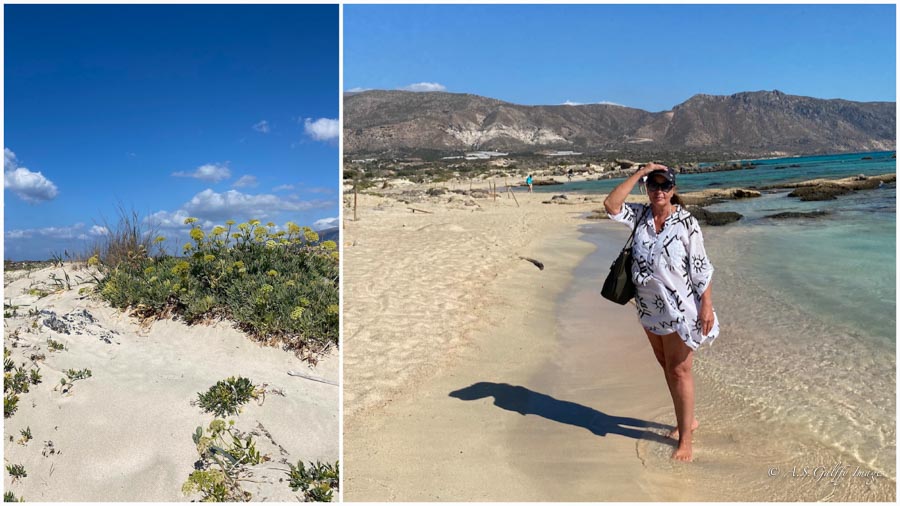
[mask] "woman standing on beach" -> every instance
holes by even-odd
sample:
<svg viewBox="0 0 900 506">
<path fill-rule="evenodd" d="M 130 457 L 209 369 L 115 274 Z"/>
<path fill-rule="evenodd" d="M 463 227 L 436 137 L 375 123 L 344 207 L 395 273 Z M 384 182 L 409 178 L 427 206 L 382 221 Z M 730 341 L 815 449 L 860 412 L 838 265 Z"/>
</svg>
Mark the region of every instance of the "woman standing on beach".
<svg viewBox="0 0 900 506">
<path fill-rule="evenodd" d="M 675 194 L 675 172 L 662 165 L 652 163 L 640 168 L 610 193 L 603 204 L 610 218 L 634 228 L 632 278 L 636 287 L 635 303 L 640 321 L 662 368 L 674 403 L 677 426 L 668 436 L 678 439 L 678 447 L 671 457 L 684 461 L 692 461 L 692 432 L 699 426 L 694 417 L 694 389 L 692 373 L 693 352 L 704 342 L 712 342 L 719 334 L 718 321 L 712 305 L 710 285 L 713 269 L 704 249 L 702 234 L 697 220 L 682 207 L 680 198 Z M 646 175 L 646 186 L 650 204 L 626 204 L 625 200 L 639 180 Z"/>
</svg>

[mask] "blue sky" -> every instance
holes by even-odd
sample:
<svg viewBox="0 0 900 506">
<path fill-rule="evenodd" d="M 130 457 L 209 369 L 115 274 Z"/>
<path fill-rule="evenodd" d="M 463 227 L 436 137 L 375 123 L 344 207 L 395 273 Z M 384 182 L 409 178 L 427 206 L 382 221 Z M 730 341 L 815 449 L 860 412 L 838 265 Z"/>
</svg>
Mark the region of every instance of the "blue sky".
<svg viewBox="0 0 900 506">
<path fill-rule="evenodd" d="M 322 229 L 337 222 L 339 197 L 338 116 L 339 84 L 338 7 L 334 5 L 200 5 L 196 6 L 152 5 L 109 6 L 5 5 L 5 82 L 4 147 L 5 259 L 46 258 L 50 253 L 77 250 L 100 233 L 104 218 L 114 222 L 118 203 L 153 220 L 173 239 L 184 231 L 183 218 L 194 215 L 207 224 L 255 218 L 283 225 L 288 220 Z"/>
<path fill-rule="evenodd" d="M 480 6 L 345 5 L 344 10 L 344 90 L 383 89 L 441 90 L 476 94 L 526 105 L 610 102 L 655 112 L 668 109 L 699 93 L 726 95 L 739 92 L 776 89 L 791 94 L 862 101 L 895 101 L 895 5 L 846 6 L 836 5 L 548 5 Z"/>
</svg>

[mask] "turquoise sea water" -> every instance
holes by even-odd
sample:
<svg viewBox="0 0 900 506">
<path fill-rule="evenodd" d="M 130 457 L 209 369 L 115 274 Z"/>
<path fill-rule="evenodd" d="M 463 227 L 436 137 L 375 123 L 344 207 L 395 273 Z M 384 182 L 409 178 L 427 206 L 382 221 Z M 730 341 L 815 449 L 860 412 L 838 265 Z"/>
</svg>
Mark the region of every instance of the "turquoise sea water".
<svg viewBox="0 0 900 506">
<path fill-rule="evenodd" d="M 765 190 L 760 198 L 731 201 L 711 206 L 710 210 L 739 212 L 744 216 L 739 222 L 719 227 L 703 226 L 706 249 L 716 270 L 712 280 L 713 298 L 722 331 L 714 345 L 701 347 L 695 365 L 698 378 L 698 417 L 716 430 L 706 437 L 724 437 L 763 462 L 773 462 L 786 467 L 850 464 L 884 474 L 876 489 L 858 480 L 845 480 L 838 488 L 795 489 L 787 482 L 765 487 L 765 498 L 791 500 L 830 499 L 835 500 L 869 500 L 894 496 L 896 473 L 896 185 L 892 183 L 877 189 L 860 191 L 826 202 L 802 202 L 777 189 Z M 786 181 L 889 173 L 897 171 L 890 153 L 769 160 L 761 162 L 758 169 L 678 176 L 679 189 L 726 187 L 770 186 Z M 729 457 L 724 446 L 711 446 L 706 449 L 725 468 L 742 468 L 741 456 Z M 785 211 L 827 211 L 828 215 L 811 218 L 776 220 L 767 217 Z M 799 168 L 774 169 L 786 164 L 800 164 Z M 621 181 L 601 181 L 610 189 Z"/>
<path fill-rule="evenodd" d="M 760 160 L 750 161 L 758 168 L 697 174 L 685 174 L 677 176 L 678 190 L 684 192 L 719 187 L 760 187 L 819 178 L 840 178 L 857 175 L 861 173 L 871 175 L 893 172 L 896 170 L 896 160 L 892 158 L 893 151 L 884 152 L 829 155 Z M 539 192 L 558 193 L 579 191 L 607 193 L 621 183 L 623 179 L 588 181 L 549 186 L 539 186 L 534 189 Z M 871 160 L 863 160 L 868 156 Z"/>
</svg>

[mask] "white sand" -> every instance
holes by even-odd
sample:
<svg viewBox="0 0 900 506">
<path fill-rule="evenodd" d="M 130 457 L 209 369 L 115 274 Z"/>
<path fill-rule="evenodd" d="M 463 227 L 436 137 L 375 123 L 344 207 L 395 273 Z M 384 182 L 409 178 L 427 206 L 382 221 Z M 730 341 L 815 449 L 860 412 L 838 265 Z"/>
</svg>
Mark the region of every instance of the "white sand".
<svg viewBox="0 0 900 506">
<path fill-rule="evenodd" d="M 572 280 L 573 269 L 594 247 L 578 239 L 579 215 L 602 206 L 599 200 L 562 205 L 541 204 L 550 194 L 518 195 L 520 208 L 511 199 L 476 199 L 482 211 L 456 207 L 443 196 L 408 204 L 361 195 L 359 221 L 345 223 L 344 276 L 355 281 L 346 284 L 344 300 L 345 418 L 344 436 L 345 498 L 355 501 L 482 500 L 572 500 L 651 497 L 635 488 L 642 465 L 636 454 L 636 439 L 615 435 L 599 438 L 588 431 L 532 413 L 526 415 L 494 405 L 498 395 L 523 388 L 564 401 L 582 402 L 618 415 L 654 417 L 667 395 L 661 373 L 640 333 L 632 308 L 606 303 L 590 309 L 608 317 L 605 327 L 597 330 L 597 341 L 631 339 L 631 347 L 598 357 L 597 368 L 616 372 L 594 379 L 590 367 L 564 387 L 542 378 L 548 363 L 565 356 L 555 311 L 557 300 Z M 594 486 L 578 489 L 547 465 L 558 459 L 570 459 L 578 452 L 590 455 Z M 517 257 L 533 257 L 546 263 L 543 272 Z M 489 396 L 466 401 L 451 395 L 463 396 L 476 391 Z M 435 214 L 412 213 L 409 206 Z M 586 445 L 597 445 L 598 451 L 588 451 Z M 624 381 L 630 388 L 618 389 Z"/>
<path fill-rule="evenodd" d="M 4 445 L 6 463 L 23 464 L 29 475 L 13 484 L 5 472 L 5 489 L 29 501 L 183 501 L 199 497 L 184 497 L 180 490 L 198 458 L 191 436 L 197 426 L 206 427 L 214 417 L 191 404 L 199 392 L 230 376 L 245 376 L 258 385 L 266 384 L 269 391 L 261 405 L 251 401 L 235 419 L 240 430 L 254 432 L 257 449 L 272 459 L 253 468 L 253 481 L 244 484 L 255 500 L 295 501 L 299 494 L 291 491 L 286 481 L 287 462 L 318 460 L 333 462 L 338 459 L 338 387 L 288 376 L 288 369 L 338 381 L 338 362 L 336 356 L 325 357 L 313 370 L 289 352 L 260 346 L 224 321 L 210 326 L 189 326 L 177 321 L 159 321 L 145 328 L 135 319 L 96 300 L 80 296 L 76 278 L 87 274 L 68 265 L 65 269 L 73 279 L 73 288 L 39 298 L 22 293 L 34 284 L 46 284 L 52 271 L 61 279 L 63 268 L 47 268 L 27 274 L 23 271 L 7 272 L 3 299 L 19 306 L 18 317 L 5 319 L 5 343 L 17 365 L 31 366 L 30 355 L 38 353 L 47 357 L 37 362 L 43 381 L 21 396 L 17 413 L 5 420 Z M 29 309 L 50 310 L 61 316 L 85 308 L 96 320 L 83 335 L 57 333 L 42 325 L 46 315 L 27 317 Z M 77 382 L 68 394 L 61 394 L 57 386 L 66 369 L 91 369 L 93 377 Z M 19 430 L 30 427 L 34 439 L 25 445 L 18 444 Z M 66 344 L 66 351 L 48 351 L 47 337 Z M 104 331 L 114 332 L 107 344 L 96 335 Z M 51 441 L 56 453 L 45 451 Z"/>
</svg>

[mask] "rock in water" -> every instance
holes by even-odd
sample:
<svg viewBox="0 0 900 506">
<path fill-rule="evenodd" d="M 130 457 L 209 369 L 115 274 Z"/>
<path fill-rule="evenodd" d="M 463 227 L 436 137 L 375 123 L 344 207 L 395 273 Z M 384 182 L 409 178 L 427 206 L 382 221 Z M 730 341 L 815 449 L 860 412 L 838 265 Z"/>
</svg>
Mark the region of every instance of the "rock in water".
<svg viewBox="0 0 900 506">
<path fill-rule="evenodd" d="M 817 201 L 834 200 L 838 196 L 850 193 L 852 190 L 844 187 L 833 185 L 823 185 L 808 186 L 797 188 L 788 195 L 790 197 L 797 197 L 802 201 Z"/>
<path fill-rule="evenodd" d="M 715 212 L 709 211 L 701 207 L 690 207 L 686 209 L 702 224 L 713 226 L 719 226 L 728 224 L 740 220 L 743 216 L 736 212 Z"/>
<path fill-rule="evenodd" d="M 822 217 L 832 214 L 828 211 L 816 210 L 818 211 L 804 212 L 796 212 L 792 211 L 779 213 L 767 216 L 764 218 L 775 219 L 785 219 L 808 218 Z"/>
</svg>

